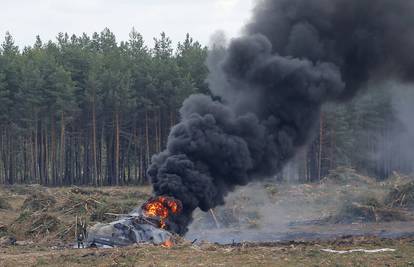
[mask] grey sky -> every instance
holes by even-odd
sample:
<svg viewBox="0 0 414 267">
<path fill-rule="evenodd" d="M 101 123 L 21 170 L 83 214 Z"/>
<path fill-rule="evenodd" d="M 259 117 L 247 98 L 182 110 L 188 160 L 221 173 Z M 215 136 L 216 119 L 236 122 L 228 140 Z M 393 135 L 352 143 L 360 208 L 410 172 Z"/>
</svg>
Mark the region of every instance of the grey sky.
<svg viewBox="0 0 414 267">
<path fill-rule="evenodd" d="M 133 26 L 143 34 L 147 44 L 151 45 L 153 37 L 164 31 L 176 42 L 182 40 L 187 32 L 204 44 L 208 44 L 210 35 L 218 30 L 222 30 L 230 37 L 237 35 L 245 22 L 249 19 L 254 0 L 65 0 L 0 0 L 1 5 L 0 14 L 0 36 L 2 40 L 6 31 L 10 31 L 19 46 L 32 45 L 36 35 L 40 35 L 43 40 L 54 40 L 58 32 L 65 32 L 79 34 L 83 32 L 90 34 L 95 31 L 100 31 L 107 26 L 116 34 L 118 41 L 128 39 L 128 34 Z"/>
</svg>

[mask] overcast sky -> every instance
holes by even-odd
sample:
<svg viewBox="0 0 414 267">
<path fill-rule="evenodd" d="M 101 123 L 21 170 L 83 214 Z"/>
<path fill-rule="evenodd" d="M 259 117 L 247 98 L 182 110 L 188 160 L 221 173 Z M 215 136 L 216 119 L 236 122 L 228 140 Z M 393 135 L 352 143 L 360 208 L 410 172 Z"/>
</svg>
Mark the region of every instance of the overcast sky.
<svg viewBox="0 0 414 267">
<path fill-rule="evenodd" d="M 1 7 L 0 12 L 0 36 L 3 40 L 5 31 L 10 31 L 19 46 L 32 45 L 36 35 L 40 35 L 43 40 L 55 40 L 56 35 L 60 32 L 65 32 L 79 34 L 85 32 L 89 34 L 107 27 L 116 34 L 118 41 L 128 39 L 128 34 L 133 26 L 143 35 L 148 45 L 152 45 L 152 38 L 164 30 L 175 42 L 182 40 L 188 31 L 197 40 L 207 45 L 211 34 L 221 29 L 230 37 L 237 35 L 245 22 L 249 19 L 254 0 L 0 0 Z"/>
</svg>

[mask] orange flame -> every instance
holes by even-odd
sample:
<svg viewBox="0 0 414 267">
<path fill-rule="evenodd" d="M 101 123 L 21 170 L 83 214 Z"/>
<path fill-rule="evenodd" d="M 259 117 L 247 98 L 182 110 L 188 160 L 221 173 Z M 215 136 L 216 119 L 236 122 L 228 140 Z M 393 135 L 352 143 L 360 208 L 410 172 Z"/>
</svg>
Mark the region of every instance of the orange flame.
<svg viewBox="0 0 414 267">
<path fill-rule="evenodd" d="M 182 209 L 181 202 L 170 197 L 159 196 L 161 197 L 156 197 L 149 200 L 144 204 L 142 208 L 145 216 L 159 219 L 160 224 L 160 228 L 164 229 L 168 228 L 166 222 L 172 213 L 174 215 L 180 213 Z"/>
<path fill-rule="evenodd" d="M 169 239 L 165 241 L 162 245 L 162 247 L 168 248 L 172 248 L 174 245 L 174 243 Z"/>
</svg>

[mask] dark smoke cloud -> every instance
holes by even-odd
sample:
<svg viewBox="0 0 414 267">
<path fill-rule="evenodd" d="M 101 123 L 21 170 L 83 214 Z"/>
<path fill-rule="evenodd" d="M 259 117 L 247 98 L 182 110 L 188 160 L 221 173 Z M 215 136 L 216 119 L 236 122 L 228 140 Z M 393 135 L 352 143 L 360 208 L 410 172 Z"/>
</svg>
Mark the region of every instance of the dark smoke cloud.
<svg viewBox="0 0 414 267">
<path fill-rule="evenodd" d="M 253 180 L 276 174 L 309 139 L 322 105 L 329 101 L 340 101 L 350 98 L 369 81 L 392 78 L 410 82 L 414 77 L 414 54 L 412 50 L 414 42 L 414 2 L 406 0 L 266 0 L 257 2 L 252 21 L 245 27 L 245 36 L 231 41 L 227 47 L 218 46 L 211 52 L 208 62 L 211 73 L 209 79 L 212 92 L 220 101 L 204 95 L 194 95 L 187 99 L 180 111 L 182 121 L 171 130 L 166 150 L 153 158 L 152 165 L 148 172 L 152 180 L 155 194 L 172 196 L 182 201 L 185 213 L 169 222 L 171 230 L 184 235 L 195 208 L 206 211 L 224 203 L 224 197 L 237 186 L 247 184 Z"/>
</svg>

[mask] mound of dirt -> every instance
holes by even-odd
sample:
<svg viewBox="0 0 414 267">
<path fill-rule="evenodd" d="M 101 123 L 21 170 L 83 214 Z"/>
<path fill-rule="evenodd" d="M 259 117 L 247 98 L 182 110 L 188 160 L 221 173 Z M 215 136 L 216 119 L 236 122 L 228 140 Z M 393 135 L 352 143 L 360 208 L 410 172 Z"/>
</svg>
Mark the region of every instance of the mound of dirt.
<svg viewBox="0 0 414 267">
<path fill-rule="evenodd" d="M 403 184 L 405 185 L 396 186 L 389 194 L 386 199 L 387 206 L 394 207 L 414 208 L 414 182 L 409 182 L 411 183 Z"/>
<path fill-rule="evenodd" d="M 44 193 L 38 192 L 34 193 L 33 193 L 28 197 L 27 197 L 22 206 L 22 210 L 37 211 L 46 211 L 50 208 L 54 206 L 56 203 L 56 199 L 52 196 Z"/>
</svg>

